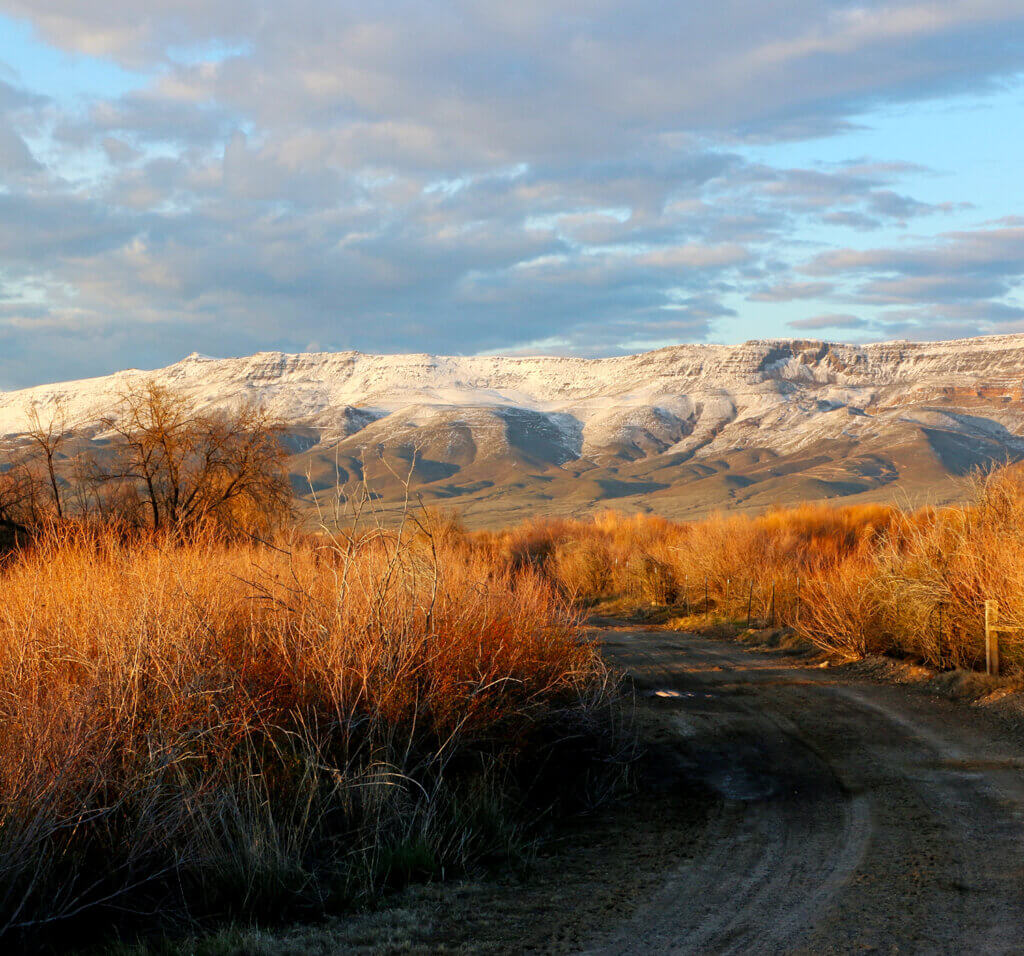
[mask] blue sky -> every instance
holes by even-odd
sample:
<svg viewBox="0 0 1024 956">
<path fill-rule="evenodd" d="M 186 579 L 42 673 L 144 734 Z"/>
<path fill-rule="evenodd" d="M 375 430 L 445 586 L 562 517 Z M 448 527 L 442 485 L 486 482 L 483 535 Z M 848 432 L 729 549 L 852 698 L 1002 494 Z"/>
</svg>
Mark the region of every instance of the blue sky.
<svg viewBox="0 0 1024 956">
<path fill-rule="evenodd" d="M 55 0 L 0 0 L 0 388 L 170 363 L 193 350 L 225 356 L 263 349 L 610 354 L 680 342 L 799 336 L 851 341 L 943 338 L 1024 330 L 1024 198 L 1019 184 L 1024 134 L 1024 7 L 1016 0 L 860 3 L 787 0 L 766 4 L 519 0 L 384 0 L 371 6 L 354 0 L 154 0 L 146 5 Z"/>
</svg>

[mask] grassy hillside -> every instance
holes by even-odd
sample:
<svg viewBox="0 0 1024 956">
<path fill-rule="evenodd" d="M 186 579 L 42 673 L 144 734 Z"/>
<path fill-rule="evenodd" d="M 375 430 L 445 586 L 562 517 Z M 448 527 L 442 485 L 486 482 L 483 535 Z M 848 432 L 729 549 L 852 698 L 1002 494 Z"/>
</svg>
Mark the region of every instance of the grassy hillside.
<svg viewBox="0 0 1024 956">
<path fill-rule="evenodd" d="M 888 449 L 865 449 L 852 442 L 825 440 L 797 453 L 783 455 L 768 449 L 742 449 L 698 461 L 687 455 L 668 454 L 635 460 L 565 462 L 558 466 L 502 457 L 458 467 L 419 458 L 408 448 L 404 456 L 391 455 L 341 458 L 318 446 L 304 451 L 288 463 L 301 514 L 311 527 L 318 524 L 318 510 L 330 513 L 340 491 L 343 496 L 361 494 L 364 478 L 383 513 L 398 521 L 407 492 L 413 499 L 457 513 L 468 528 L 496 530 L 541 515 L 557 518 L 589 518 L 609 509 L 625 515 L 642 513 L 674 520 L 698 520 L 721 510 L 757 513 L 813 501 L 852 504 L 886 503 L 901 507 L 939 506 L 966 501 L 971 495 L 969 477 L 973 466 L 990 464 L 988 457 L 964 454 L 953 471 L 923 435 Z"/>
</svg>

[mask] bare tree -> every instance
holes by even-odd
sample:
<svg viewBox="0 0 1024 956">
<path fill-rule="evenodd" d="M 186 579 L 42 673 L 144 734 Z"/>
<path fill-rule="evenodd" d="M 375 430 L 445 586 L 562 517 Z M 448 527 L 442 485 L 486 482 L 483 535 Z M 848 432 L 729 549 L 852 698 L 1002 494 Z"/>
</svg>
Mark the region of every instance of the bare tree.
<svg viewBox="0 0 1024 956">
<path fill-rule="evenodd" d="M 0 444 L 0 530 L 7 532 L 3 537 L 5 545 L 11 534 L 26 537 L 52 513 L 52 507 L 48 501 L 48 484 L 24 442 L 7 441 Z"/>
<path fill-rule="evenodd" d="M 20 467 L 10 467 L 0 473 L 0 527 L 10 532 L 27 533 L 34 509 L 33 490 L 26 471 Z"/>
<path fill-rule="evenodd" d="M 287 452 L 281 440 L 284 427 L 260 408 L 246 403 L 225 411 L 201 412 L 181 394 L 147 380 L 125 392 L 118 409 L 98 422 L 107 435 L 69 455 L 72 432 L 62 403 L 48 415 L 36 404 L 28 409 L 29 429 L 20 439 L 0 446 L 0 526 L 6 537 L 28 535 L 50 520 L 76 518 L 103 521 L 116 520 L 155 529 L 180 529 L 208 521 L 233 530 L 264 531 L 282 524 L 292 516 L 292 492 L 285 465 Z"/>
<path fill-rule="evenodd" d="M 54 511 L 58 519 L 62 519 L 65 515 L 61 484 L 57 472 L 57 463 L 69 433 L 65 403 L 59 399 L 47 415 L 42 411 L 38 403 L 32 403 L 27 410 L 29 427 L 25 435 L 38 451 L 44 468 Z"/>
<path fill-rule="evenodd" d="M 125 392 L 118 412 L 101 420 L 104 427 L 117 436 L 113 463 L 101 470 L 104 482 L 119 488 L 119 495 L 130 500 L 132 490 L 143 505 L 153 528 L 190 526 L 210 517 L 228 526 L 266 526 L 280 523 L 291 511 L 291 489 L 285 468 L 286 451 L 281 443 L 282 425 L 256 406 L 245 405 L 223 412 L 199 413 L 190 401 L 173 391 L 150 380 Z"/>
</svg>

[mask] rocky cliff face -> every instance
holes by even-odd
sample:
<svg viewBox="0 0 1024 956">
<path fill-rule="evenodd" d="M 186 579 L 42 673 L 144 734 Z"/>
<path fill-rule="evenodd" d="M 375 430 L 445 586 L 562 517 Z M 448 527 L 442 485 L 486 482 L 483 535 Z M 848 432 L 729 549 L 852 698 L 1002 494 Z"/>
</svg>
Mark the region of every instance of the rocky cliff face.
<svg viewBox="0 0 1024 956">
<path fill-rule="evenodd" d="M 314 495 L 334 462 L 343 478 L 357 476 L 370 458 L 414 469 L 414 481 L 426 496 L 503 511 L 498 499 L 524 499 L 552 510 L 578 510 L 602 501 L 678 514 L 725 505 L 759 506 L 795 497 L 889 496 L 899 489 L 917 499 L 930 490 L 941 497 L 953 494 L 951 480 L 988 461 L 1024 457 L 1024 336 L 995 336 L 938 343 L 893 342 L 856 347 L 811 340 L 754 341 L 735 346 L 687 345 L 610 359 L 468 357 L 345 353 L 265 354 L 221 360 L 195 356 L 156 372 L 126 371 L 107 377 L 0 394 L 0 435 L 13 435 L 24 429 L 26 407 L 64 402 L 70 420 L 83 425 L 108 412 L 131 381 L 149 375 L 207 408 L 249 399 L 265 405 L 295 431 L 297 485 L 306 477 Z"/>
</svg>

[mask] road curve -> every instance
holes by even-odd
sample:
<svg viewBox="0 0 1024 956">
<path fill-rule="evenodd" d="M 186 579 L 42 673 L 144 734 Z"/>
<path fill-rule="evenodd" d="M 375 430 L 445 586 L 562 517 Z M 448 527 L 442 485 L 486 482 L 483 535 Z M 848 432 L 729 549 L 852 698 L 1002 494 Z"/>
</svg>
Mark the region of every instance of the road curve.
<svg viewBox="0 0 1024 956">
<path fill-rule="evenodd" d="M 654 717 L 650 762 L 666 768 L 666 778 L 701 785 L 718 797 L 684 862 L 668 870 L 653 894 L 639 903 L 629 919 L 592 940 L 583 951 L 589 954 L 684 953 L 1024 953 L 1024 750 L 1020 742 L 955 703 L 932 699 L 900 687 L 861 681 L 775 653 L 757 653 L 727 642 L 671 632 L 603 628 L 598 635 L 610 660 L 628 670 Z"/>
</svg>

